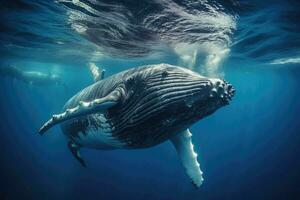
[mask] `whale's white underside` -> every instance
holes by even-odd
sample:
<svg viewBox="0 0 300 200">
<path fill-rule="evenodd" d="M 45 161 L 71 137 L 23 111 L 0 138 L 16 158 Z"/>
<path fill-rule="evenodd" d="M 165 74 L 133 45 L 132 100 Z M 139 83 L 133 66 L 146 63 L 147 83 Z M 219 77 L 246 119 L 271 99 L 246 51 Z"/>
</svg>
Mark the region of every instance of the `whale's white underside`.
<svg viewBox="0 0 300 200">
<path fill-rule="evenodd" d="M 172 137 L 170 140 L 173 144 L 178 154 L 179 158 L 181 162 L 192 182 L 196 187 L 200 187 L 204 179 L 203 180 L 202 172 L 200 168 L 200 165 L 197 159 L 197 154 L 194 149 L 191 138 L 192 136 L 191 132 L 188 129 Z M 103 123 L 100 125 L 107 128 L 100 128 L 96 129 L 89 126 L 85 133 L 81 132 L 77 135 L 79 136 L 74 139 L 76 143 L 77 143 L 83 146 L 97 149 L 108 150 L 114 149 L 121 148 L 127 145 L 116 138 L 108 131 L 111 130 L 111 125 L 105 122 L 106 121 L 103 115 L 101 116 Z"/>
<path fill-rule="evenodd" d="M 120 148 L 124 147 L 125 144 L 112 135 L 113 126 L 111 124 L 107 123 L 107 119 L 105 118 L 103 114 L 96 114 L 92 116 L 99 124 L 97 130 L 93 125 L 92 127 L 91 123 L 89 119 L 89 125 L 85 131 L 83 134 L 83 132 L 79 132 L 78 137 L 75 137 L 74 140 L 77 143 L 82 146 L 98 149 L 113 149 Z"/>
</svg>

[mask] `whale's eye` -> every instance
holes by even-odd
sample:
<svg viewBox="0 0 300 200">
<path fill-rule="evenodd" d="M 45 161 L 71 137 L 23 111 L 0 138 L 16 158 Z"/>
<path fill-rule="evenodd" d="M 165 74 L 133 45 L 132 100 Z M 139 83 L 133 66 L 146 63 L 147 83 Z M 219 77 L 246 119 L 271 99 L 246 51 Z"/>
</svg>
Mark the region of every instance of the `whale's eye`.
<svg viewBox="0 0 300 200">
<path fill-rule="evenodd" d="M 167 71 L 163 71 L 162 74 L 163 79 L 164 78 L 168 76 L 168 72 Z"/>
<path fill-rule="evenodd" d="M 132 87 L 135 83 L 135 79 L 134 81 L 133 77 L 131 77 L 126 80 L 127 86 Z"/>
</svg>

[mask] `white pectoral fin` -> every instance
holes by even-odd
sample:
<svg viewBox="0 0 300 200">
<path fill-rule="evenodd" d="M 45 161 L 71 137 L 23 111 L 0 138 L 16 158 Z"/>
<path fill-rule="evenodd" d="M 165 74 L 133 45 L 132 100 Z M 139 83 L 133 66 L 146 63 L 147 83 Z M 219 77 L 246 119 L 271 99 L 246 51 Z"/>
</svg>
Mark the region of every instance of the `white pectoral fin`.
<svg viewBox="0 0 300 200">
<path fill-rule="evenodd" d="M 91 71 L 94 81 L 95 82 L 99 81 L 103 79 L 104 79 L 105 70 L 101 68 L 97 67 L 95 63 L 89 63 L 89 70 Z"/>
<path fill-rule="evenodd" d="M 194 150 L 194 149 L 191 138 L 192 134 L 188 129 L 183 132 L 178 134 L 170 139 L 172 142 L 177 151 L 179 157 L 182 163 L 182 164 L 186 171 L 187 175 L 191 178 L 192 182 L 196 187 L 200 187 L 204 179 L 203 180 L 202 174 L 203 174 L 200 168 L 200 165 L 197 160 L 197 154 Z"/>
<path fill-rule="evenodd" d="M 55 125 L 74 118 L 82 116 L 99 112 L 104 111 L 113 106 L 117 104 L 122 92 L 120 91 L 123 89 L 117 88 L 115 90 L 103 98 L 95 99 L 92 101 L 88 102 L 80 101 L 78 105 L 76 107 L 68 109 L 64 112 L 60 114 L 54 115 L 40 128 L 39 133 L 42 134 Z"/>
</svg>

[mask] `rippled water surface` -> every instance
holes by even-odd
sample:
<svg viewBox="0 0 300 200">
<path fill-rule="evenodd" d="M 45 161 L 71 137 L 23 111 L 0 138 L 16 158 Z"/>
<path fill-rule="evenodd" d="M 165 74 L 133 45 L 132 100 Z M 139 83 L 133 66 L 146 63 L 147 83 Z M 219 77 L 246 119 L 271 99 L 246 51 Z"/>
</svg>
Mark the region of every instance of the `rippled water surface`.
<svg viewBox="0 0 300 200">
<path fill-rule="evenodd" d="M 300 76 L 300 2 L 296 0 L 237 1 L 233 0 L 215 1 L 199 0 L 76 0 L 2 0 L 0 6 L 0 113 L 1 151 L 0 155 L 1 199 L 84 199 L 252 199 L 299 199 L 300 162 L 298 158 L 300 151 L 299 95 Z M 40 125 L 52 115 L 59 112 L 66 101 L 81 89 L 91 84 L 93 79 L 87 67 L 92 63 L 104 68 L 108 76 L 129 68 L 149 64 L 167 63 L 188 68 L 206 76 L 222 78 L 232 83 L 236 89 L 236 95 L 230 105 L 219 110 L 211 116 L 200 121 L 191 127 L 194 143 L 205 178 L 204 184 L 197 190 L 191 185 L 179 162 L 175 151 L 169 142 L 144 150 L 131 150 L 101 151 L 84 149 L 82 153 L 87 161 L 89 168 L 83 169 L 70 154 L 64 137 L 59 128 L 55 128 L 42 137 L 37 134 Z M 3 74 L 4 68 L 13 66 L 23 71 L 32 71 L 60 78 L 59 84 L 53 84 L 28 82 Z"/>
</svg>

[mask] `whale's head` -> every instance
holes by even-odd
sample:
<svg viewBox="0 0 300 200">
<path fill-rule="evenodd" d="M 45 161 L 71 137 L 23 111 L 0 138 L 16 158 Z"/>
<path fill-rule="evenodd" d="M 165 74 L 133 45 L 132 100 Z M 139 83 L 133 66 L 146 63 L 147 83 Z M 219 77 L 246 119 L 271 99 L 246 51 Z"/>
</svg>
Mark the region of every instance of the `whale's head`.
<svg viewBox="0 0 300 200">
<path fill-rule="evenodd" d="M 171 126 L 177 125 L 182 127 L 190 125 L 198 120 L 203 118 L 211 114 L 221 107 L 229 104 L 235 92 L 233 86 L 224 80 L 215 78 L 209 78 L 187 69 L 183 68 L 166 65 L 162 65 L 155 68 L 151 68 L 152 71 L 146 72 L 140 77 L 140 81 L 135 82 L 134 87 L 141 88 L 137 90 L 138 97 L 135 101 L 139 107 L 137 115 L 146 115 L 152 117 L 156 121 L 162 120 Z M 137 86 L 142 82 L 144 82 L 141 87 Z M 136 118 L 141 118 L 140 116 Z"/>
<path fill-rule="evenodd" d="M 130 145 L 142 147 L 158 144 L 163 141 L 169 138 L 172 134 L 177 133 L 189 127 L 194 123 L 213 113 L 220 108 L 230 103 L 235 91 L 232 85 L 225 81 L 220 79 L 206 77 L 185 68 L 163 64 L 148 66 L 130 71 L 123 75 L 124 79 L 124 90 L 118 104 L 113 108 L 109 110 L 108 117 L 115 127 L 114 135 L 121 135 L 122 138 L 130 137 Z M 139 135 L 133 134 L 138 133 Z"/>
</svg>

